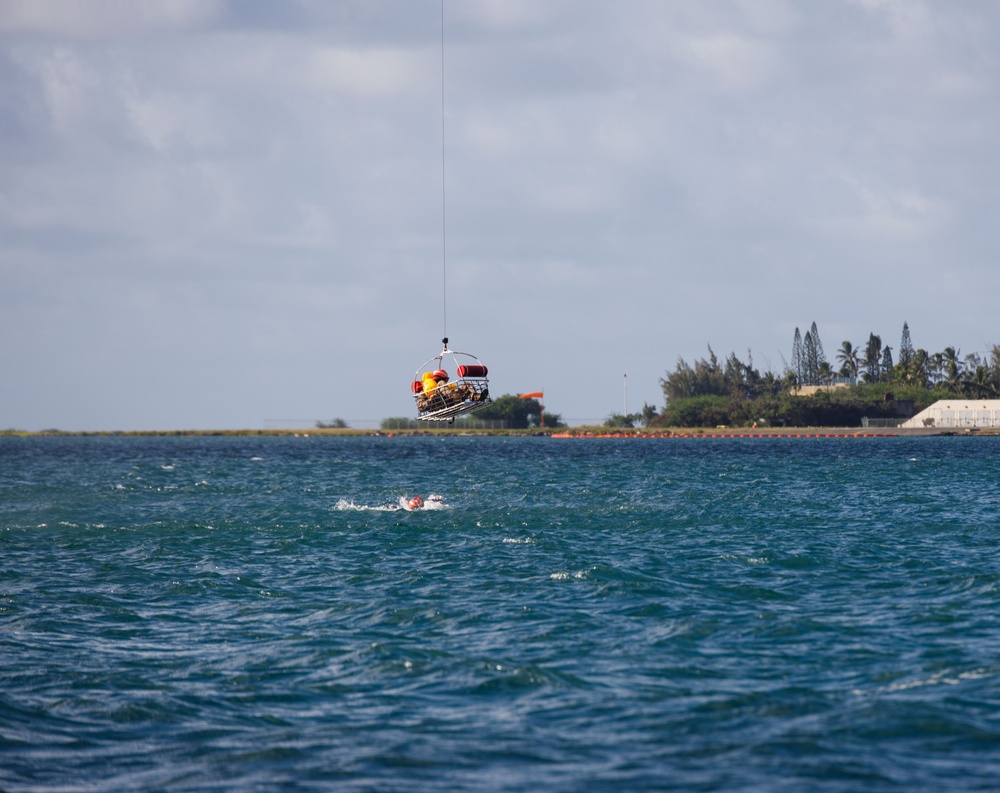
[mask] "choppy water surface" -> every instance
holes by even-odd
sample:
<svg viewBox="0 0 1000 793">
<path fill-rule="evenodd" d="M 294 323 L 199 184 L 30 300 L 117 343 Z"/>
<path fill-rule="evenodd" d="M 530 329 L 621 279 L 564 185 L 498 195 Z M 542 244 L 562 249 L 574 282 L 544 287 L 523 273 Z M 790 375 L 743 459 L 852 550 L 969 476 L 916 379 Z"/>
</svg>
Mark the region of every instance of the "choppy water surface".
<svg viewBox="0 0 1000 793">
<path fill-rule="evenodd" d="M 596 440 L 379 438 L 0 438 L 0 789 L 7 791 L 382 791 L 411 790 L 490 791 L 854 791 L 1000 789 L 1000 438 Z M 445 508 L 412 512 L 400 509 L 401 498 L 443 495 Z"/>
</svg>

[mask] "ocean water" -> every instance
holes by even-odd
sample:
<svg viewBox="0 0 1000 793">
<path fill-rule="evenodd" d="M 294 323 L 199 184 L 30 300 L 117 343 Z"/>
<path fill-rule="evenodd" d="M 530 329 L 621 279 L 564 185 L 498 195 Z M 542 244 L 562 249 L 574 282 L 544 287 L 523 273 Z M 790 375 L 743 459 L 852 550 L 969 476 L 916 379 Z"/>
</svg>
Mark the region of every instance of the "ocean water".
<svg viewBox="0 0 1000 793">
<path fill-rule="evenodd" d="M 1000 439 L 975 437 L 778 439 L 314 438 L 0 438 L 0 791 L 963 791 L 1000 789 Z M 433 510 L 401 510 L 408 496 L 435 494 L 445 500 Z"/>
</svg>

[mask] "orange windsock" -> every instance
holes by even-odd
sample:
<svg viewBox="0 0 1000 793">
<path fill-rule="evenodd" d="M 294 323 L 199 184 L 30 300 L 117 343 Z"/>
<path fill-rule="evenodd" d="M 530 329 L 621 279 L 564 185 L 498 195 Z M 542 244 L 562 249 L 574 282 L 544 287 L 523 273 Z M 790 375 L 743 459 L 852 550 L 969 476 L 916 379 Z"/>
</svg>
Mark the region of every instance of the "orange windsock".
<svg viewBox="0 0 1000 793">
<path fill-rule="evenodd" d="M 543 398 L 543 391 L 537 391 L 519 395 L 519 398 L 526 399 L 539 399 Z"/>
</svg>

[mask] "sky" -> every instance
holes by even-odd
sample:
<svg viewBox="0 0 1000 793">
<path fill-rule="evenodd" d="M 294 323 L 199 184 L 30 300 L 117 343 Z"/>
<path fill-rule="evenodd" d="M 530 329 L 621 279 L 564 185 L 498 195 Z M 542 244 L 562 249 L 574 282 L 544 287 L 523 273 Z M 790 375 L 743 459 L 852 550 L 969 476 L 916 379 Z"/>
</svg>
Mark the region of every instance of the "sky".
<svg viewBox="0 0 1000 793">
<path fill-rule="evenodd" d="M 451 348 L 477 355 L 489 368 L 493 395 L 543 390 L 545 408 L 575 425 L 664 404 L 660 381 L 679 361 L 734 352 L 763 370 L 783 371 L 797 326 L 803 333 L 815 322 L 830 361 L 844 339 L 863 347 L 872 332 L 896 350 L 906 321 L 916 348 L 986 353 L 1000 338 L 997 305 L 1000 288 L 1000 5 L 990 0 L 831 0 L 821 3 L 774 0 L 445 0 L 432 0 L 163 0 L 157 3 L 0 0 L 0 429 L 80 431 L 305 427 L 339 418 L 356 428 L 375 428 L 383 418 L 416 416 L 409 381 L 449 336 Z"/>
</svg>

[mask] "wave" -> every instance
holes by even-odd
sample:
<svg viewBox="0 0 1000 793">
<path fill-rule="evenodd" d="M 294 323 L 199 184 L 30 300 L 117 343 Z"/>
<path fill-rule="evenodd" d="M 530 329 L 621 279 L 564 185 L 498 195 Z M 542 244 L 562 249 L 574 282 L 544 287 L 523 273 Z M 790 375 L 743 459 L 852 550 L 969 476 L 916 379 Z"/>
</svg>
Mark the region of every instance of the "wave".
<svg viewBox="0 0 1000 793">
<path fill-rule="evenodd" d="M 359 504 L 349 499 L 341 498 L 334 507 L 338 511 L 372 511 L 383 512 L 428 510 L 433 511 L 447 509 L 448 507 L 442 496 L 435 494 L 429 494 L 423 502 L 422 508 L 415 509 L 410 506 L 410 496 L 400 496 L 397 502 L 381 505 L 373 505 Z"/>
</svg>

